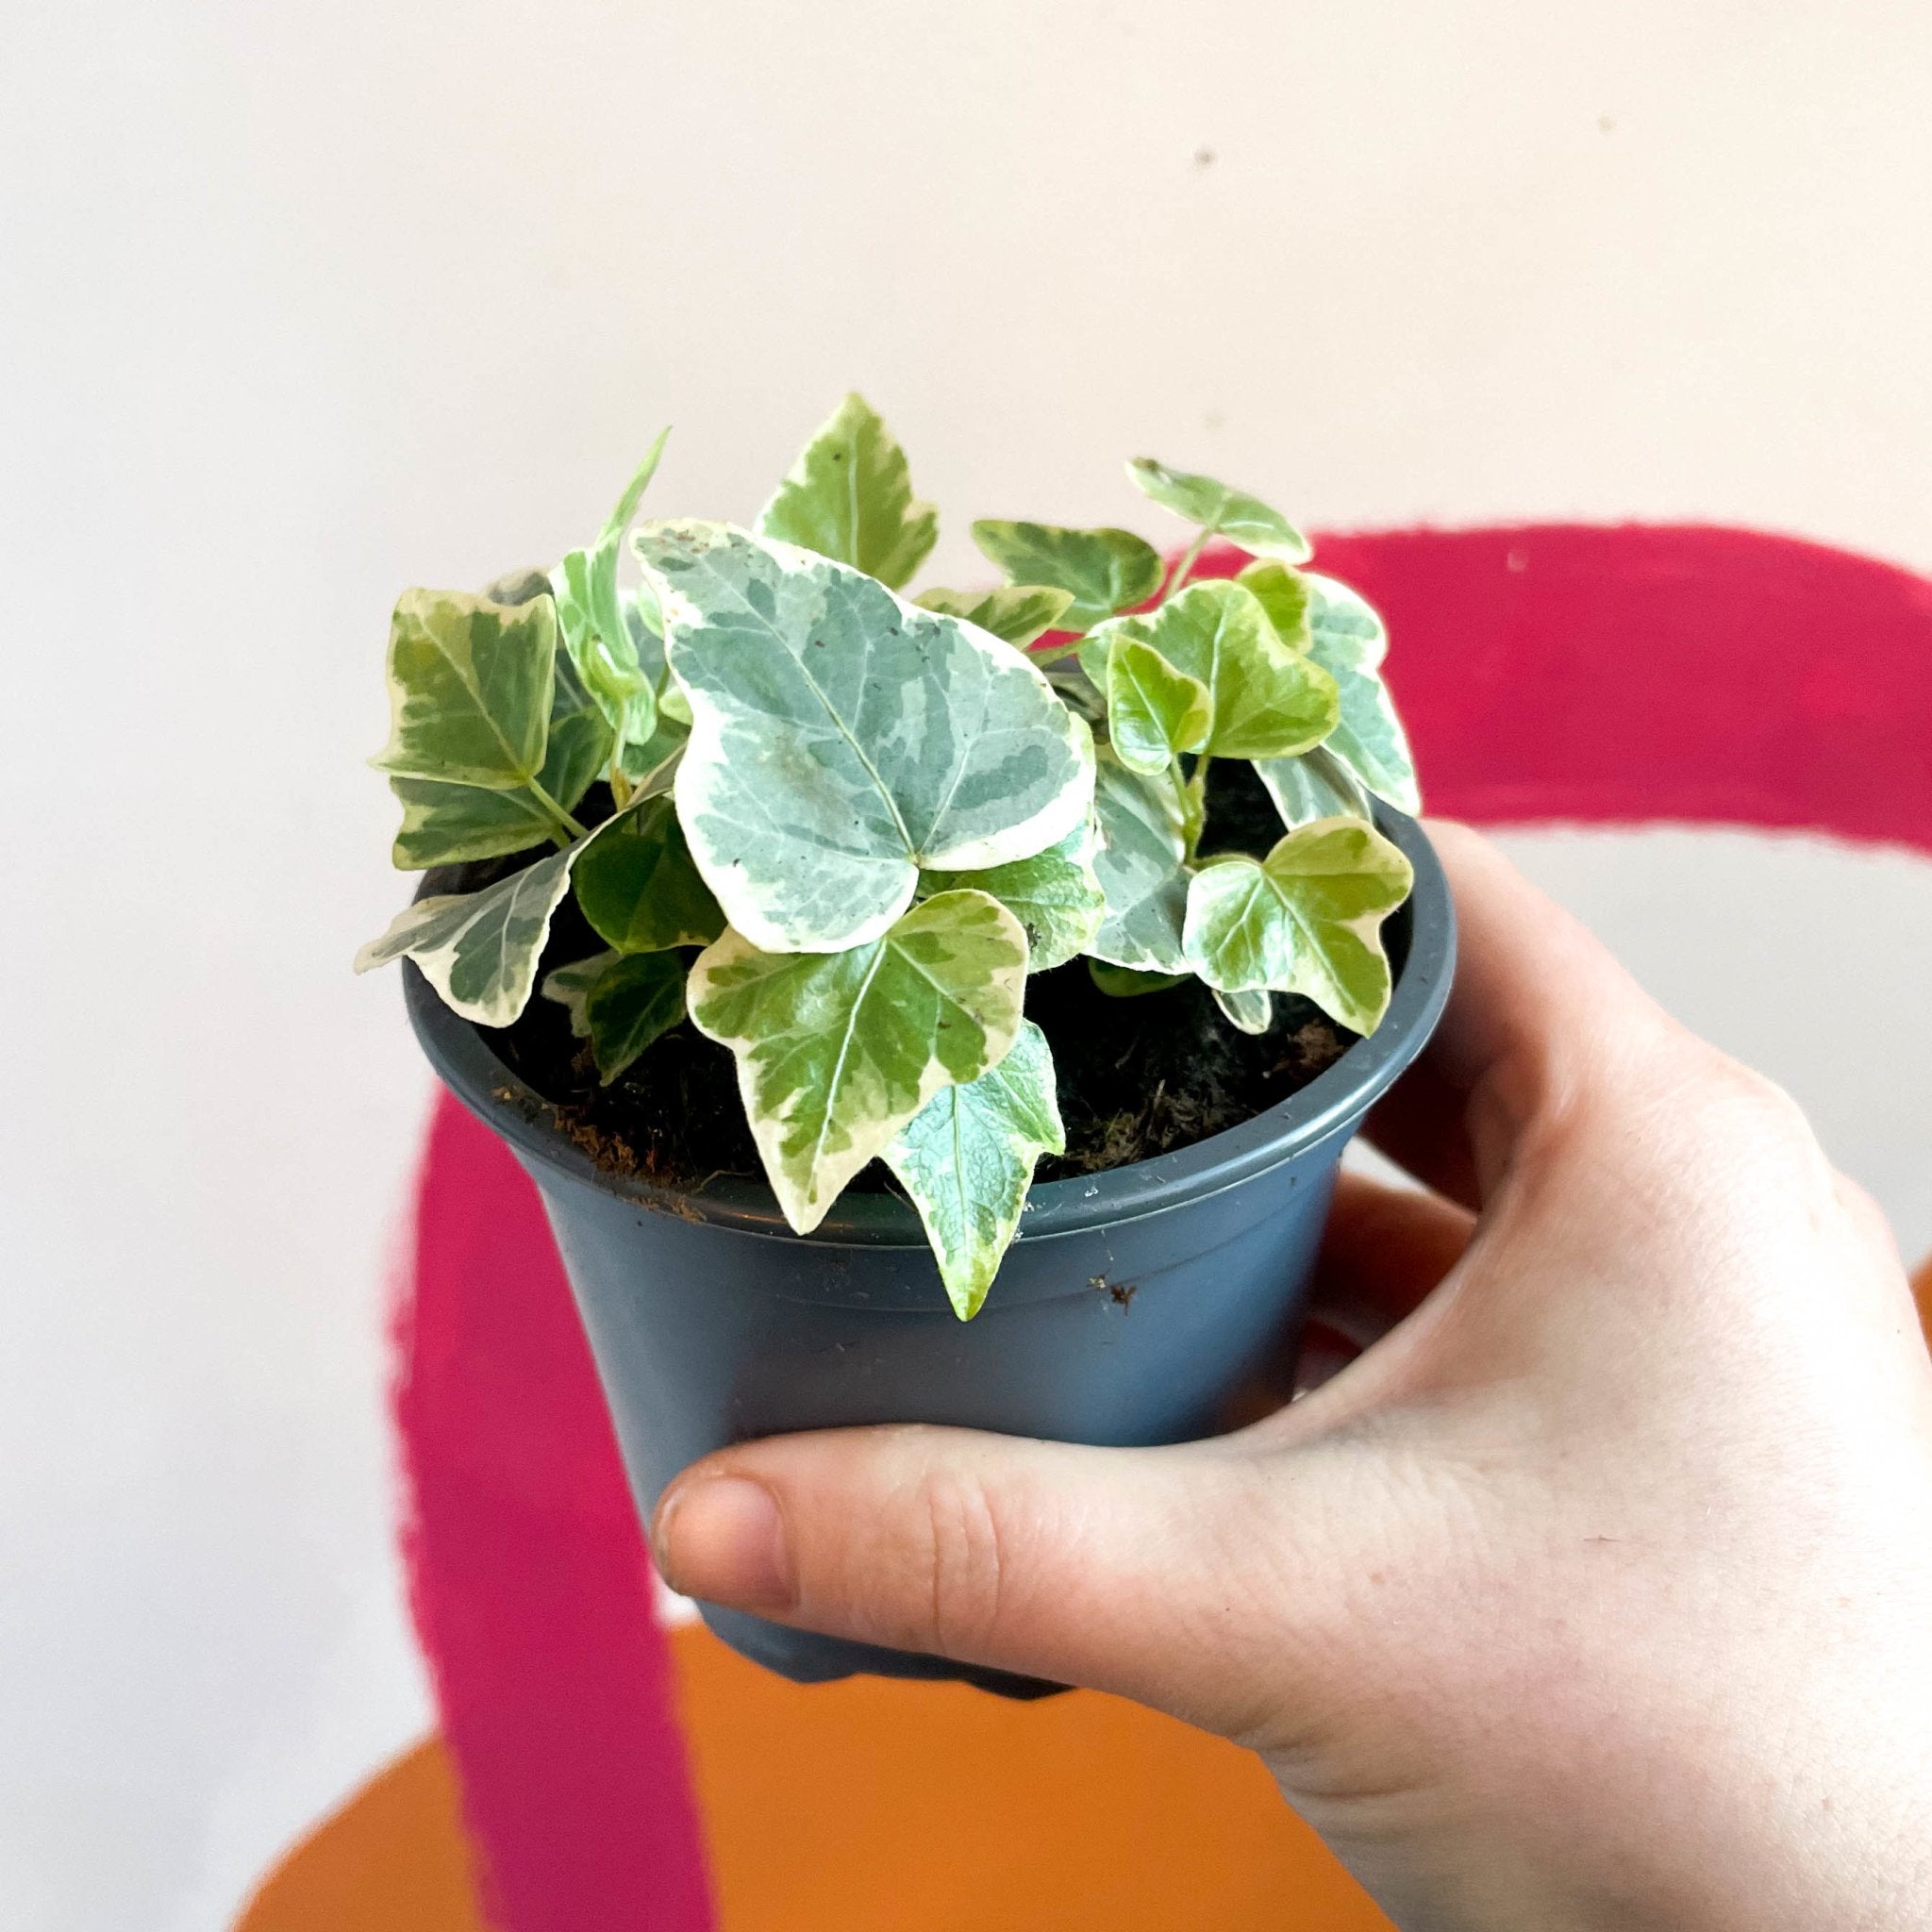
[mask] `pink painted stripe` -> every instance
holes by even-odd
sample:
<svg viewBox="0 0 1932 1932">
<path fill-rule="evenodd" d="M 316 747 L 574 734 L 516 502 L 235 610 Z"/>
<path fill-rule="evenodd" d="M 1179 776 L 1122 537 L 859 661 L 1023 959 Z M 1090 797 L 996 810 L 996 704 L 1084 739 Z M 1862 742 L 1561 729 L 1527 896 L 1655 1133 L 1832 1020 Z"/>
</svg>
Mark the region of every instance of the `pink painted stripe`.
<svg viewBox="0 0 1932 1932">
<path fill-rule="evenodd" d="M 413 1293 L 398 1316 L 399 1380 L 394 1399 L 410 1508 L 403 1538 L 416 1626 L 434 1678 L 444 1735 L 460 1769 L 471 1837 L 480 1852 L 488 1910 L 504 1932 L 708 1932 L 712 1923 L 699 1832 L 686 1768 L 668 1643 L 656 1620 L 648 1560 L 586 1343 L 535 1190 L 499 1141 L 444 1094 L 432 1123 L 418 1191 Z"/>
<path fill-rule="evenodd" d="M 503 1932 L 696 1932 L 709 1924 L 702 1857 L 641 1541 L 586 1349 L 534 1191 L 499 1143 L 446 1099 L 437 1112 L 420 1184 L 415 1286 L 398 1323 L 397 1420 L 412 1512 L 405 1539 L 414 1609 Z M 1778 537 L 1699 526 L 1534 527 L 1364 534 L 1324 540 L 1318 561 L 1383 608 L 1395 641 L 1391 675 L 1413 731 L 1432 808 L 1480 822 L 1680 820 L 1798 827 L 1932 850 L 1932 585 L 1883 563 Z"/>
</svg>

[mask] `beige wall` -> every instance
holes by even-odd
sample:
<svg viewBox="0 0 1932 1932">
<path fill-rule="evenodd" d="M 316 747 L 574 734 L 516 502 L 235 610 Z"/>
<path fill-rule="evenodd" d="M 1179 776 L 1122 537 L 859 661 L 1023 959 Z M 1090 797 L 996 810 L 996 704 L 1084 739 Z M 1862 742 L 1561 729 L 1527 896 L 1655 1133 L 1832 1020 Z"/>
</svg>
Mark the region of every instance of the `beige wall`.
<svg viewBox="0 0 1932 1932">
<path fill-rule="evenodd" d="M 976 512 L 1141 520 L 1117 466 L 1134 449 L 1223 469 L 1320 525 L 1519 516 L 1706 516 L 1796 529 L 1932 568 L 1932 12 L 1920 4 L 1635 0 L 1627 5 L 975 4 L 369 0 L 29 0 L 11 10 L 0 79 L 0 464 L 11 622 L 0 785 L 8 834 L 0 1247 L 0 1921 L 60 1932 L 212 1926 L 274 1844 L 426 1717 L 389 1556 L 379 1322 L 383 1257 L 426 1089 L 389 985 L 350 981 L 345 959 L 399 895 L 381 865 L 390 808 L 359 760 L 382 731 L 376 658 L 387 603 L 404 581 L 471 582 L 584 534 L 660 421 L 677 423 L 663 500 L 712 514 L 747 512 L 822 410 L 856 381 L 893 418 L 954 534 Z M 1817 933 L 1841 858 L 1729 858 L 1732 898 L 1705 885 L 1690 845 L 1533 845 L 1534 860 L 1690 1004 L 1774 1061 L 1826 969 L 1761 951 L 1742 995 L 1711 994 L 1766 880 L 1795 931 Z M 1908 1041 L 1780 1066 L 1924 1241 L 1929 1127 L 1900 1070 L 1932 1065 L 1923 1014 Z M 1923 959 L 1932 894 L 1902 859 L 1861 912 Z"/>
</svg>

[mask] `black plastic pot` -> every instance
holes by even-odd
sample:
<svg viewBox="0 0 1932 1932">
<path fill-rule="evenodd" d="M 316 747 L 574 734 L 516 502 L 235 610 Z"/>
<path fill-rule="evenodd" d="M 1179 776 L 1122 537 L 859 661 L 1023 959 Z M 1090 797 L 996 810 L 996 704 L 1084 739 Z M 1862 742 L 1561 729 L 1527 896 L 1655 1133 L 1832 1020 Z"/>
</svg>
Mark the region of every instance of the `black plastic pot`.
<svg viewBox="0 0 1932 1932">
<path fill-rule="evenodd" d="M 646 1521 L 670 1478 L 705 1453 L 753 1437 L 825 1426 L 918 1421 L 1099 1444 L 1155 1444 L 1209 1434 L 1229 1394 L 1261 1361 L 1293 1338 L 1341 1156 L 1369 1108 L 1424 1046 L 1447 999 L 1454 957 L 1454 915 L 1439 862 L 1414 822 L 1385 812 L 1380 822 L 1415 865 L 1415 891 L 1387 927 L 1397 982 L 1384 1024 L 1295 1096 L 1240 1126 L 1158 1158 L 1083 1178 L 1039 1185 L 982 1314 L 963 1324 L 950 1311 L 914 1210 L 893 1195 L 847 1193 L 811 1237 L 792 1234 L 762 1182 L 724 1181 L 689 1197 L 605 1173 L 554 1125 L 554 1110 L 506 1067 L 478 1029 L 449 1012 L 413 966 L 406 968 L 409 1015 L 430 1062 L 460 1101 L 505 1138 L 540 1189 L 577 1299 L 640 1509 Z M 1057 1687 L 788 1628 L 707 1605 L 706 1622 L 739 1651 L 799 1682 L 858 1674 L 964 1679 L 1010 1695 L 1037 1695 Z"/>
</svg>

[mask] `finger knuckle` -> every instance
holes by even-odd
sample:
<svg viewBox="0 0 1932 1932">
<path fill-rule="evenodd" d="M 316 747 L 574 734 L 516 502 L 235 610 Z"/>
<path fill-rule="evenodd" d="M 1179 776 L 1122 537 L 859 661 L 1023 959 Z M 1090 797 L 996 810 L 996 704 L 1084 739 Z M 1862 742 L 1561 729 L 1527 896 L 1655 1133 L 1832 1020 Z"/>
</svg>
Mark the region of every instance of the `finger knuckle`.
<svg viewBox="0 0 1932 1932">
<path fill-rule="evenodd" d="M 999 1626 L 1007 1564 L 1006 1543 L 999 1508 L 986 1485 L 967 1472 L 931 1472 L 921 1481 L 913 1520 L 925 1588 L 918 1609 L 921 1626 L 915 1635 L 923 1645 L 945 1653 L 968 1652 L 982 1647 Z"/>
</svg>

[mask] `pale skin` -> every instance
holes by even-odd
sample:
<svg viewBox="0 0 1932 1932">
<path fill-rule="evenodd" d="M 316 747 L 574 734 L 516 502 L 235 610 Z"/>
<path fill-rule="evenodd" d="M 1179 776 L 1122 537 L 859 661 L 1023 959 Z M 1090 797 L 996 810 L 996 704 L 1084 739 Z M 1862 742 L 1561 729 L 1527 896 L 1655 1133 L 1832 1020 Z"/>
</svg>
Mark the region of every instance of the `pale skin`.
<svg viewBox="0 0 1932 1932">
<path fill-rule="evenodd" d="M 1323 1312 L 1366 1349 L 1319 1387 L 1232 1434 L 1180 1448 L 1102 1450 L 917 1427 L 827 1432 L 741 1446 L 696 1464 L 665 1495 L 652 1535 L 664 1573 L 679 1590 L 817 1629 L 1124 1693 L 1253 1747 L 1303 1813 L 1407 1932 L 1891 1932 L 1932 1927 L 1932 1371 L 1896 1249 L 1874 1205 L 1831 1168 L 1788 1097 L 1672 1023 L 1597 944 L 1471 831 L 1434 826 L 1462 922 L 1462 961 L 1449 1012 L 1431 1050 L 1370 1127 L 1425 1192 L 1345 1182 L 1322 1263 Z"/>
</svg>

